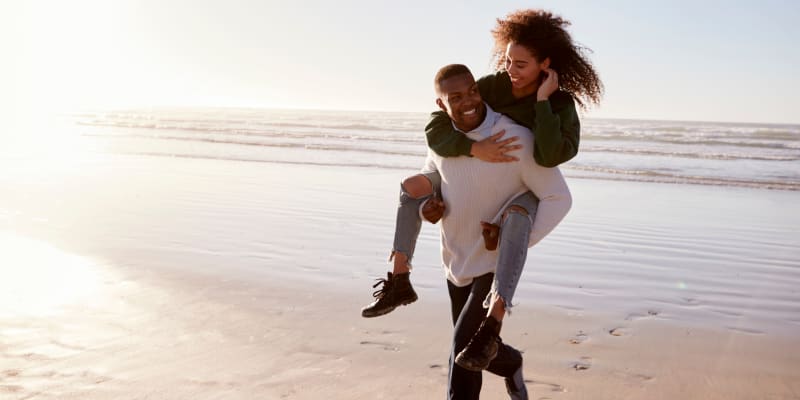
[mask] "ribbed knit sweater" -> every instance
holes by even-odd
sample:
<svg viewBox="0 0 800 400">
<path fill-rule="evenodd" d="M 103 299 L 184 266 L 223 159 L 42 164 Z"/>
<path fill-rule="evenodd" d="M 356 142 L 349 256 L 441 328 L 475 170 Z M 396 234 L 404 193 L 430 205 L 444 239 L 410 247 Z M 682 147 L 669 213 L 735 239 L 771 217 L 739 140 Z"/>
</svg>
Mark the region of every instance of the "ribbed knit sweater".
<svg viewBox="0 0 800 400">
<path fill-rule="evenodd" d="M 481 233 L 480 221 L 499 222 L 503 211 L 509 202 L 518 195 L 530 190 L 540 199 L 529 242 L 529 247 L 534 245 L 555 228 L 571 207 L 571 194 L 558 168 L 545 168 L 535 162 L 533 156 L 533 136 L 528 129 L 516 124 L 507 117 L 495 112 L 487 106 L 487 115 L 482 124 L 474 130 L 463 134 L 474 140 L 480 140 L 502 129 L 506 131 L 505 137 L 518 136 L 522 148 L 510 153 L 519 158 L 519 162 L 503 163 L 490 163 L 466 156 L 444 158 L 429 149 L 423 172 L 438 171 L 442 178 L 442 196 L 446 206 L 445 213 L 441 221 L 441 241 L 442 259 L 447 279 L 459 287 L 470 284 L 473 278 L 496 270 L 498 251 L 486 251 Z"/>
</svg>

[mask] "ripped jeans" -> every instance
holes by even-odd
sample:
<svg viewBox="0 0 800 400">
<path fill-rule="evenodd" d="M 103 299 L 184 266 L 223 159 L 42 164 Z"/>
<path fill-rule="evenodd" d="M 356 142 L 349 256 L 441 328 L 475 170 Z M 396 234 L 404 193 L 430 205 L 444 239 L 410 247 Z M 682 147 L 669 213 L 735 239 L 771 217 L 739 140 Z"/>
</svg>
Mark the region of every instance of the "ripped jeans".
<svg viewBox="0 0 800 400">
<path fill-rule="evenodd" d="M 491 290 L 484 301 L 484 307 L 488 307 L 492 294 L 497 293 L 504 302 L 508 311 L 512 306 L 512 299 L 521 275 L 527 256 L 529 237 L 538 206 L 539 201 L 533 193 L 529 191 L 514 198 L 509 204 L 504 213 L 500 229 L 501 234 L 498 245 L 498 264 L 495 272 Z M 401 186 L 400 197 L 397 213 L 395 234 L 392 255 L 396 252 L 401 252 L 407 256 L 410 269 L 416 243 L 421 229 L 421 218 L 419 212 L 420 206 L 433 195 L 413 198 Z M 441 177 L 438 172 L 422 173 L 429 180 L 435 193 L 441 198 Z M 527 211 L 527 216 L 516 210 L 508 210 L 513 206 L 517 206 Z M 479 225 L 479 221 L 475 221 L 476 229 Z"/>
</svg>

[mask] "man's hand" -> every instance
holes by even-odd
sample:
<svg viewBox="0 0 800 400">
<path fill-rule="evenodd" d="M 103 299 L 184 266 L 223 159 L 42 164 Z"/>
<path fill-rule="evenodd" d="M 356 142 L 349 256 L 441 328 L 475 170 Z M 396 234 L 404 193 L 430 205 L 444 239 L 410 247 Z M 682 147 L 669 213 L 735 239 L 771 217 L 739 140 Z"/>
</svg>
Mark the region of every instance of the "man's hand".
<svg viewBox="0 0 800 400">
<path fill-rule="evenodd" d="M 478 142 L 473 143 L 471 149 L 471 155 L 483 161 L 492 162 L 510 162 L 518 161 L 520 160 L 516 157 L 505 154 L 523 147 L 520 145 L 513 145 L 512 143 L 518 140 L 518 136 L 503 140 L 499 140 L 505 134 L 505 130 L 502 130 L 497 133 Z"/>
<path fill-rule="evenodd" d="M 480 222 L 482 229 L 482 234 L 484 241 L 486 250 L 492 251 L 496 250 L 498 245 L 500 233 L 500 226 L 484 221 Z"/>
<path fill-rule="evenodd" d="M 425 219 L 430 222 L 434 224 L 438 222 L 442 217 L 444 213 L 446 207 L 444 203 L 441 198 L 440 198 L 435 194 L 423 204 L 422 210 L 422 214 Z"/>
<path fill-rule="evenodd" d="M 550 96 L 557 90 L 559 86 L 558 81 L 558 76 L 554 69 L 547 68 L 543 70 L 547 75 L 540 85 L 537 92 L 537 101 L 543 101 L 548 100 Z"/>
</svg>

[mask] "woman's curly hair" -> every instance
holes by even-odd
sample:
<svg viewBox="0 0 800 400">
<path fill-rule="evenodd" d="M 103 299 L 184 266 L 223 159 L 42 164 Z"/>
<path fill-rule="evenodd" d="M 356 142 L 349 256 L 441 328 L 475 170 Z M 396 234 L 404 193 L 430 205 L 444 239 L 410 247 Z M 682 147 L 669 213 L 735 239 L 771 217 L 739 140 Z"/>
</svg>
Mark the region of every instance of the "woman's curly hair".
<svg viewBox="0 0 800 400">
<path fill-rule="evenodd" d="M 570 93 L 582 108 L 586 108 L 587 104 L 599 104 L 603 91 L 603 84 L 585 53 L 592 50 L 575 44 L 566 29 L 570 22 L 547 11 L 531 9 L 526 9 L 509 13 L 505 19 L 498 18 L 496 27 L 491 31 L 495 41 L 492 60 L 493 67 L 498 71 L 505 69 L 505 54 L 508 43 L 516 43 L 526 47 L 539 62 L 550 57 L 550 67 L 558 73 L 558 79 L 560 88 Z"/>
</svg>

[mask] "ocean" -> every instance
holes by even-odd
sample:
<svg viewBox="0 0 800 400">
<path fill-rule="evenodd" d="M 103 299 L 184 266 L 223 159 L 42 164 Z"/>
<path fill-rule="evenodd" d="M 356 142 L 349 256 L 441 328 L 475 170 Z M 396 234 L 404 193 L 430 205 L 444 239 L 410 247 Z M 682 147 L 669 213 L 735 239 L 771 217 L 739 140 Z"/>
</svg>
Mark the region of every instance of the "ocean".
<svg viewBox="0 0 800 400">
<path fill-rule="evenodd" d="M 90 142 L 92 151 L 104 153 L 331 166 L 354 166 L 358 167 L 414 170 L 422 165 L 426 150 L 423 130 L 428 118 L 428 113 L 237 109 L 173 109 L 161 108 L 77 113 L 68 115 L 77 135 Z M 730 186 L 788 190 L 800 190 L 800 125 L 608 119 L 584 118 L 582 122 L 581 143 L 578 156 L 561 167 L 567 178 L 588 178 L 614 180 Z"/>
</svg>

